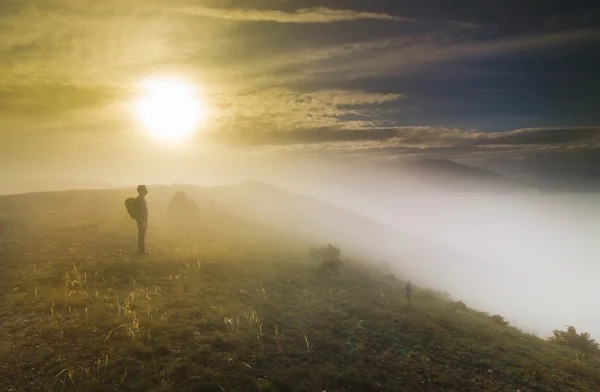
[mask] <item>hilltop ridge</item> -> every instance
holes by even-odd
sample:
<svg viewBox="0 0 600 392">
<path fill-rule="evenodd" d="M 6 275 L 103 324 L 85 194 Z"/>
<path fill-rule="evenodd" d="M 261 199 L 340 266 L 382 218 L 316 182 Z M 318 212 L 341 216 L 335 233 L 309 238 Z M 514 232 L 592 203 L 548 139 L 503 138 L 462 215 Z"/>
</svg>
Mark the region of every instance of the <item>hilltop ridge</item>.
<svg viewBox="0 0 600 392">
<path fill-rule="evenodd" d="M 171 220 L 165 206 L 179 186 L 151 186 L 153 223 L 148 240 L 152 254 L 143 259 L 132 256 L 136 227 L 124 214 L 122 202 L 130 190 L 76 191 L 0 197 L 0 212 L 8 234 L 21 240 L 0 252 L 0 332 L 6 337 L 0 345 L 0 390 L 29 391 L 68 390 L 77 391 L 144 390 L 161 391 L 314 391 L 517 391 L 590 391 L 600 384 L 600 360 L 521 332 L 501 319 L 473 309 L 445 293 L 416 286 L 408 299 L 405 284 L 409 277 L 356 255 L 342 246 L 342 257 L 346 262 L 339 276 L 332 276 L 307 254 L 310 246 L 325 245 L 330 239 L 305 237 L 242 212 L 251 209 L 261 217 L 269 205 L 279 214 L 281 206 L 273 205 L 283 194 L 259 204 L 264 187 L 254 184 L 258 202 L 246 193 L 248 204 L 232 208 L 244 198 L 239 194 L 225 198 L 226 188 L 184 188 L 204 212 L 199 220 Z M 289 194 L 298 203 L 309 203 L 310 198 Z M 279 219 L 296 219 L 294 214 Z"/>
</svg>

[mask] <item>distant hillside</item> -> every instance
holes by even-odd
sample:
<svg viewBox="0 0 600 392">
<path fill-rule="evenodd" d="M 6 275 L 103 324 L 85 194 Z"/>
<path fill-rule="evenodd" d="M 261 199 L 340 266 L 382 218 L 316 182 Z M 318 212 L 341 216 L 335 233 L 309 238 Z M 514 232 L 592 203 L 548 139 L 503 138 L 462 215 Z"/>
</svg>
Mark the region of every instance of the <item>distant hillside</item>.
<svg viewBox="0 0 600 392">
<path fill-rule="evenodd" d="M 446 190 L 475 191 L 508 192 L 529 192 L 535 190 L 546 192 L 600 192 L 600 174 L 590 171 L 582 173 L 572 168 L 558 167 L 546 168 L 519 166 L 519 176 L 511 176 L 509 169 L 507 175 L 502 175 L 486 168 L 474 167 L 443 159 L 426 159 L 409 162 L 405 162 L 395 166 L 415 179 L 435 188 L 442 188 Z"/>
<path fill-rule="evenodd" d="M 251 182 L 222 187 L 203 188 L 202 196 L 215 200 L 234 214 L 296 236 L 317 242 L 332 242 L 357 254 L 388 261 L 408 274 L 416 281 L 446 289 L 445 283 L 461 281 L 463 276 L 476 273 L 482 284 L 488 279 L 494 279 L 506 273 L 499 268 L 490 268 L 485 262 L 452 247 L 398 229 L 354 212 L 305 195 L 293 193 L 271 185 L 255 182 Z"/>
<path fill-rule="evenodd" d="M 546 192 L 571 192 L 592 193 L 596 193 L 600 192 L 600 174 L 576 173 L 564 173 L 558 170 L 553 171 L 549 170 L 539 170 L 533 172 L 528 179 L 536 188 Z"/>
<path fill-rule="evenodd" d="M 302 239 L 305 244 L 320 244 L 333 243 L 354 254 L 388 262 L 412 277 L 416 282 L 448 289 L 443 283 L 456 281 L 467 274 L 477 274 L 483 283 L 487 279 L 493 279 L 500 272 L 485 267 L 484 263 L 456 249 L 399 230 L 351 211 L 318 200 L 308 196 L 293 193 L 267 184 L 254 182 L 218 187 L 203 187 L 191 185 L 170 185 L 150 186 L 148 199 L 150 212 L 151 234 L 167 239 L 171 234 L 173 223 L 165 219 L 168 201 L 177 191 L 183 190 L 198 204 L 201 217 L 194 230 L 185 235 L 214 235 L 208 227 L 226 227 L 229 231 L 247 232 L 249 237 L 259 237 L 265 240 L 273 236 Z M 134 224 L 125 216 L 124 199 L 135 195 L 135 189 L 111 189 L 105 190 L 71 191 L 26 194 L 0 197 L 0 209 L 12 211 L 11 216 L 23 226 L 50 228 L 67 217 L 69 222 L 81 221 L 81 225 L 92 223 L 105 227 L 114 224 L 134 230 Z M 93 222 L 88 222 L 93 217 Z"/>
<path fill-rule="evenodd" d="M 500 175 L 484 168 L 473 167 L 447 160 L 441 159 L 425 159 L 416 161 L 399 163 L 397 167 L 411 176 L 427 185 L 448 190 L 475 191 L 491 191 L 495 192 L 506 191 L 524 191 L 532 189 L 518 182 Z"/>
<path fill-rule="evenodd" d="M 490 163 L 501 172 L 520 179 L 523 183 L 530 184 L 540 190 L 551 193 L 575 192 L 588 193 L 596 193 L 600 191 L 600 166 L 598 162 L 597 153 L 591 150 L 574 155 L 567 163 L 559 159 L 553 159 L 553 154 L 548 154 L 526 158 L 517 162 L 506 161 L 502 159 L 498 159 Z"/>
<path fill-rule="evenodd" d="M 426 159 L 422 160 L 414 161 L 404 164 L 410 170 L 421 173 L 440 174 L 448 174 L 456 176 L 460 176 L 476 178 L 496 179 L 501 179 L 501 176 L 488 170 L 480 168 L 477 168 L 442 159 Z"/>
<path fill-rule="evenodd" d="M 66 179 L 54 178 L 50 179 L 42 178 L 35 180 L 27 180 L 9 179 L 5 178 L 0 181 L 0 195 L 18 194 L 36 192 L 51 192 L 69 190 L 110 189 L 118 188 L 124 186 L 121 184 L 83 179 Z"/>
</svg>

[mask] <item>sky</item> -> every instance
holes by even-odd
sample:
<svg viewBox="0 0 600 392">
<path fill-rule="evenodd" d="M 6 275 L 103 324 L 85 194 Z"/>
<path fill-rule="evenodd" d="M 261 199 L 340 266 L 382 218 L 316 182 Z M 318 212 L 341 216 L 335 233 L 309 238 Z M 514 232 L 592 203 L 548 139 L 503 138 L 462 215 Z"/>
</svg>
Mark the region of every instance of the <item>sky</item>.
<svg viewBox="0 0 600 392">
<path fill-rule="evenodd" d="M 596 69 L 600 69 L 600 4 L 594 1 L 455 1 L 431 0 L 409 1 L 351 0 L 342 2 L 327 0 L 200 0 L 129 0 L 0 0 L 0 165 L 3 173 L 42 173 L 85 168 L 100 173 L 130 166 L 133 174 L 152 162 L 186 158 L 236 156 L 318 157 L 342 160 L 438 157 L 480 163 L 527 163 L 550 167 L 567 167 L 596 174 L 600 155 L 600 77 Z M 143 78 L 179 76 L 200 89 L 207 117 L 185 152 L 167 152 L 145 136 L 130 109 Z"/>
</svg>

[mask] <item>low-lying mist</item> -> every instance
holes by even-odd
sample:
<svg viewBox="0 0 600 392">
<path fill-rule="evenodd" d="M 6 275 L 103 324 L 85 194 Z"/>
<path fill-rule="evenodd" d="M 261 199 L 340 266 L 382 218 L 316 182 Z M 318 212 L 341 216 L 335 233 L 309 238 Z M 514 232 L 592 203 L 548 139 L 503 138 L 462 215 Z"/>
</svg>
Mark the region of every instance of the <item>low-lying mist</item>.
<svg viewBox="0 0 600 392">
<path fill-rule="evenodd" d="M 178 181 L 205 186 L 186 190 L 193 199 L 217 202 L 225 211 L 308 239 L 316 245 L 332 243 L 342 247 L 343 256 L 356 254 L 376 262 L 385 261 L 398 276 L 442 290 L 480 310 L 503 315 L 515 325 L 543 336 L 570 324 L 600 339 L 600 318 L 596 311 L 600 291 L 597 241 L 600 236 L 600 193 L 552 192 L 542 191 L 508 178 L 440 162 L 431 162 L 415 171 L 391 165 L 351 165 L 344 163 L 315 162 L 308 164 L 272 164 L 267 162 L 260 165 L 245 165 L 239 168 L 220 165 L 189 167 L 187 178 L 180 171 Z M 275 185 L 283 189 L 265 186 L 210 187 L 226 183 L 235 184 L 250 180 Z M 151 210 L 157 194 L 148 196 Z M 162 177 L 155 182 L 165 182 Z"/>
<path fill-rule="evenodd" d="M 517 184 L 513 187 L 498 187 L 486 180 L 460 178 L 458 187 L 450 186 L 458 180 L 450 175 L 424 181 L 417 176 L 399 170 L 395 174 L 354 170 L 352 175 L 323 175 L 300 181 L 290 179 L 278 181 L 281 185 L 351 210 L 418 237 L 418 247 L 408 245 L 399 238 L 388 238 L 389 245 L 386 260 L 399 266 L 407 262 L 422 281 L 434 287 L 447 290 L 456 298 L 487 312 L 501 314 L 523 329 L 547 337 L 553 329 L 564 329 L 567 324 L 600 338 L 600 318 L 595 310 L 600 296 L 598 253 L 598 239 L 600 235 L 600 194 L 540 191 Z M 437 246 L 439 251 L 430 255 L 437 260 L 427 260 L 415 248 Z M 403 261 L 390 248 L 403 252 L 403 247 L 407 247 Z M 361 238 L 362 229 L 357 227 L 355 238 Z M 443 255 L 448 250 L 453 257 Z"/>
</svg>

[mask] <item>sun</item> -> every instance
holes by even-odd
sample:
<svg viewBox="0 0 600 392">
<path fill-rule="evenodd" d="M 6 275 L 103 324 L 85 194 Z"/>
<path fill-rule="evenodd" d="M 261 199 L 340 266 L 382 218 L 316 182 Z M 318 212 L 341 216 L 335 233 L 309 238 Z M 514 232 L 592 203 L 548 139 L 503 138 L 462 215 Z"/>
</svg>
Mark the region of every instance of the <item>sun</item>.
<svg viewBox="0 0 600 392">
<path fill-rule="evenodd" d="M 136 103 L 136 113 L 149 134 L 160 141 L 169 142 L 176 142 L 191 138 L 199 126 L 204 117 L 204 106 L 198 95 L 197 89 L 192 85 L 180 80 L 172 79 L 151 79 L 141 82 L 142 96 Z"/>
</svg>

